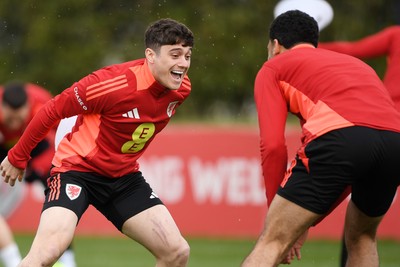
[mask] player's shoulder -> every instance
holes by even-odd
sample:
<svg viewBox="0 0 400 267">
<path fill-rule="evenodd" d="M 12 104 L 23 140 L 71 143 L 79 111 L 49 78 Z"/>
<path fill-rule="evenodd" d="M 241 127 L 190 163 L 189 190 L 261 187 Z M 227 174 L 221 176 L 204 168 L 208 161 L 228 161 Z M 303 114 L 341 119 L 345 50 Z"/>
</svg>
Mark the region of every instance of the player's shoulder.
<svg viewBox="0 0 400 267">
<path fill-rule="evenodd" d="M 52 96 L 50 92 L 46 89 L 36 84 L 30 83 L 26 83 L 25 86 L 26 91 L 28 96 L 28 98 L 32 98 L 37 99 L 35 100 L 41 99 L 44 101 L 46 101 L 52 98 Z"/>
<path fill-rule="evenodd" d="M 396 34 L 400 34 L 400 25 L 392 25 L 394 26 L 390 26 L 382 30 L 385 32 L 388 32 Z"/>
<path fill-rule="evenodd" d="M 92 91 L 96 95 L 98 95 L 99 91 L 110 92 L 114 92 L 115 90 L 124 88 L 136 84 L 136 79 L 131 70 L 133 67 L 142 65 L 144 61 L 143 59 L 136 60 L 120 63 L 109 65 L 97 70 L 93 72 L 89 75 L 80 80 L 79 84 L 88 91 Z"/>
<path fill-rule="evenodd" d="M 143 65 L 144 63 L 144 59 L 136 59 L 138 60 L 134 60 L 121 63 L 118 63 L 106 66 L 94 72 L 97 75 L 109 77 L 112 76 L 119 75 L 130 72 L 131 68 Z"/>
<path fill-rule="evenodd" d="M 43 87 L 39 85 L 31 83 L 27 83 L 25 84 L 25 88 L 27 91 L 38 92 L 46 92 L 48 93 L 47 89 L 46 89 Z"/>
<path fill-rule="evenodd" d="M 76 88 L 83 91 L 80 93 L 86 95 L 86 101 L 101 101 L 105 106 L 112 105 L 117 101 L 118 102 L 122 99 L 131 98 L 138 89 L 138 85 L 137 76 L 132 72 L 132 68 L 144 65 L 144 58 L 131 61 L 109 65 L 101 68 L 82 78 L 79 82 L 74 84 L 71 88 Z"/>
</svg>

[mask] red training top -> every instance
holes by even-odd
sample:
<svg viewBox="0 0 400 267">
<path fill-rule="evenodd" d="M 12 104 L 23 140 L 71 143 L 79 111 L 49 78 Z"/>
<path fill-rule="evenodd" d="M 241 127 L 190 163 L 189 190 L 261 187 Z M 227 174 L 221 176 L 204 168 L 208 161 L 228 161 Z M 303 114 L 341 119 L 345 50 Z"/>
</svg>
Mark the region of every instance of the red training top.
<svg viewBox="0 0 400 267">
<path fill-rule="evenodd" d="M 265 182 L 267 199 L 270 204 L 279 186 L 284 178 L 287 164 L 287 152 L 284 135 L 287 115 L 291 112 L 299 117 L 302 128 L 302 145 L 298 152 L 301 158 L 305 158 L 304 153 L 305 146 L 312 140 L 330 131 L 337 129 L 355 125 L 400 132 L 400 115 L 396 110 L 392 101 L 383 84 L 372 68 L 360 60 L 350 56 L 322 49 L 316 49 L 310 45 L 299 45 L 267 61 L 260 70 L 255 81 L 255 100 L 257 108 L 260 131 L 260 143 L 263 173 Z"/>
<path fill-rule="evenodd" d="M 142 154 L 156 135 L 165 127 L 175 112 L 175 108 L 183 102 L 190 93 L 191 85 L 187 75 L 178 90 L 170 90 L 156 82 L 147 65 L 145 59 L 137 60 L 105 67 L 85 77 L 68 88 L 45 105 L 32 121 L 16 146 L 9 151 L 9 160 L 16 167 L 25 168 L 31 150 L 36 144 L 58 120 L 78 114 L 77 121 L 71 132 L 62 139 L 53 160 L 52 174 L 72 170 L 86 172 L 93 172 L 113 178 L 117 178 L 130 173 L 138 171 L 139 167 L 137 160 Z"/>
</svg>

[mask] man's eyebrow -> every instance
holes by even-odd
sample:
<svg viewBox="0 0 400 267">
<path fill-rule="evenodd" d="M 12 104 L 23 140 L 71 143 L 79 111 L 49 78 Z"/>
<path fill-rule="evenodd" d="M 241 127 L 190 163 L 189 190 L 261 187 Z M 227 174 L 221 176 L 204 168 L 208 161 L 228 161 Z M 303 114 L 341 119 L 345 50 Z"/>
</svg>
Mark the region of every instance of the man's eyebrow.
<svg viewBox="0 0 400 267">
<path fill-rule="evenodd" d="M 173 48 L 170 50 L 168 51 L 170 52 L 174 52 L 179 51 L 180 52 L 184 50 L 182 47 L 176 47 L 178 48 Z M 192 52 L 192 48 L 191 49 L 190 47 L 189 52 Z"/>
</svg>

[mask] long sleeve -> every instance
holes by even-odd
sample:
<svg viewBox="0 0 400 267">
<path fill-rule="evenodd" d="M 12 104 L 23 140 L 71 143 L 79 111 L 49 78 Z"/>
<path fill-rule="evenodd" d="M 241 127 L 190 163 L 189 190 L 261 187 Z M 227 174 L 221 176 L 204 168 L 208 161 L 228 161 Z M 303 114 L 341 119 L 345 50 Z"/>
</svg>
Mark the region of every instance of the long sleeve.
<svg viewBox="0 0 400 267">
<path fill-rule="evenodd" d="M 366 37 L 357 41 L 346 41 L 324 42 L 319 43 L 318 48 L 321 48 L 338 52 L 354 56 L 362 59 L 366 59 L 386 55 L 388 55 L 391 49 L 393 37 L 395 35 L 400 35 L 400 26 L 393 26 L 385 29 L 375 34 Z"/>
<path fill-rule="evenodd" d="M 82 109 L 76 96 L 77 92 L 74 91 L 75 86 L 72 86 L 59 95 L 47 102 L 37 113 L 30 122 L 17 144 L 9 150 L 8 157 L 11 163 L 16 167 L 23 169 L 25 169 L 30 158 L 30 154 L 32 150 L 40 141 L 44 139 L 49 131 L 52 130 L 57 122 L 62 119 L 79 113 Z"/>
<path fill-rule="evenodd" d="M 284 177 L 287 165 L 287 151 L 284 134 L 285 130 L 287 111 L 285 101 L 274 78 L 273 72 L 263 67 L 258 74 L 255 83 L 255 102 L 257 108 L 260 132 L 260 147 L 262 167 L 268 205 L 271 203 Z"/>
<path fill-rule="evenodd" d="M 19 142 L 8 152 L 8 156 L 11 163 L 16 167 L 23 169 L 25 169 L 30 158 L 30 153 L 35 146 L 42 140 L 46 137 L 47 134 L 59 120 L 60 118 L 55 115 L 56 114 L 53 110 L 54 104 L 53 100 L 51 100 L 39 111 L 29 124 L 22 136 Z"/>
</svg>

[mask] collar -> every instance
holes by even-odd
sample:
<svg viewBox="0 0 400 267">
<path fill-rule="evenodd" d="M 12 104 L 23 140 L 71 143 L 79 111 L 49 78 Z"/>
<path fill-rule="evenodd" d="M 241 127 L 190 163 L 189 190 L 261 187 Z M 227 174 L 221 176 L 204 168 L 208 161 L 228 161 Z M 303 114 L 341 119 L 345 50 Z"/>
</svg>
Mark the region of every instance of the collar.
<svg viewBox="0 0 400 267">
<path fill-rule="evenodd" d="M 137 90 L 144 90 L 148 89 L 153 95 L 158 96 L 162 94 L 167 90 L 170 90 L 158 82 L 157 82 L 152 74 L 148 65 L 147 60 L 144 60 L 144 61 L 143 65 L 136 66 L 130 69 L 135 73 L 137 81 Z"/>
<path fill-rule="evenodd" d="M 300 43 L 302 44 L 298 44 L 289 49 L 290 50 L 300 48 L 315 48 L 312 44 L 306 43 Z"/>
</svg>

